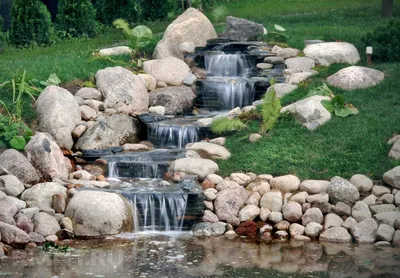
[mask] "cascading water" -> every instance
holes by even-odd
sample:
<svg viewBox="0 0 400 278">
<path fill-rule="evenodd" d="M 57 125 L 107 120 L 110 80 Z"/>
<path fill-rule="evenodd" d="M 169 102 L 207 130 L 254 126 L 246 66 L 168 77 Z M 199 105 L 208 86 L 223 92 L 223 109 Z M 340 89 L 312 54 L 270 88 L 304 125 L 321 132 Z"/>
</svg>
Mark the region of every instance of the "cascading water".
<svg viewBox="0 0 400 278">
<path fill-rule="evenodd" d="M 159 147 L 170 147 L 183 148 L 186 144 L 195 142 L 199 141 L 199 127 L 195 126 L 188 126 L 170 125 L 161 123 L 152 123 L 147 126 L 148 138 L 153 144 Z"/>
<path fill-rule="evenodd" d="M 200 103 L 203 108 L 218 110 L 229 110 L 238 107 L 243 107 L 251 104 L 255 99 L 255 92 L 254 83 L 249 77 L 254 66 L 251 60 L 248 59 L 246 55 L 240 54 L 226 54 L 222 52 L 212 52 L 205 55 L 204 58 L 205 69 L 208 77 L 200 82 L 198 98 L 198 103 Z"/>
<path fill-rule="evenodd" d="M 134 223 L 136 223 L 135 228 L 135 232 L 144 231 L 182 231 L 188 200 L 188 193 L 143 193 L 141 194 L 123 194 L 129 199 L 131 204 L 134 209 L 133 216 Z"/>
</svg>

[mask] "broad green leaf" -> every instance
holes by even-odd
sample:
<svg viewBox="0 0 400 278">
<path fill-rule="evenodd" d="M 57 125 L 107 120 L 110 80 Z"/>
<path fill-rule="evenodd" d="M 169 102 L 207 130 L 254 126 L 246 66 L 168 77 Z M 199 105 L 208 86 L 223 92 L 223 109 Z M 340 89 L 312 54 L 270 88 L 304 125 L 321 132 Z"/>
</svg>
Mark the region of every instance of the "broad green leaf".
<svg viewBox="0 0 400 278">
<path fill-rule="evenodd" d="M 132 35 L 138 38 L 151 38 L 153 34 L 152 33 L 151 29 L 146 26 L 142 25 L 138 25 L 140 26 L 136 26 L 132 31 Z"/>
<path fill-rule="evenodd" d="M 279 25 L 275 24 L 274 27 L 277 31 L 283 32 L 287 30 L 286 29 Z"/>
<path fill-rule="evenodd" d="M 333 106 L 336 107 L 340 108 L 344 108 L 345 106 L 345 104 L 344 97 L 339 95 L 334 97 L 333 97 L 331 101 Z"/>
<path fill-rule="evenodd" d="M 321 104 L 323 105 L 325 109 L 329 111 L 331 114 L 334 110 L 334 107 L 331 100 L 321 100 Z"/>
<path fill-rule="evenodd" d="M 9 143 L 11 147 L 17 150 L 23 150 L 26 144 L 26 140 L 21 136 L 14 136 L 10 141 Z"/>
</svg>

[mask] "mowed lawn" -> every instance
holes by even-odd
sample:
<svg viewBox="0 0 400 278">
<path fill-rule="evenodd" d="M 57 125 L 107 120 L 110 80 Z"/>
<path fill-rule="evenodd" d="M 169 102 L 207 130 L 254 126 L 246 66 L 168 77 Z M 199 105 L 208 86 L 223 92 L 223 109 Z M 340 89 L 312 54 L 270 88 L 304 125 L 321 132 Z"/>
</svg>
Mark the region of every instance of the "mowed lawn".
<svg viewBox="0 0 400 278">
<path fill-rule="evenodd" d="M 386 64 L 373 64 L 373 67 L 385 72 L 386 80 L 376 87 L 364 90 L 348 91 L 332 88 L 336 94 L 343 95 L 348 103 L 355 105 L 361 111 L 358 115 L 345 118 L 334 117 L 329 123 L 313 132 L 310 132 L 299 124 L 290 116 L 282 117 L 272 131 L 255 144 L 247 143 L 249 134 L 257 131 L 257 126 L 228 137 L 227 146 L 233 155 L 229 160 L 218 163 L 223 175 L 236 171 L 249 171 L 257 173 L 269 173 L 275 175 L 294 174 L 304 179 L 329 179 L 336 175 L 348 178 L 357 173 L 365 174 L 374 179 L 381 179 L 384 173 L 400 163 L 387 157 L 391 146 L 386 143 L 393 135 L 400 132 L 400 80 L 398 76 L 400 63 L 388 63 Z M 381 0 L 334 1 L 322 0 L 317 1 L 301 0 L 286 1 L 251 0 L 239 2 L 235 1 L 226 5 L 232 15 L 246 17 L 263 24 L 268 29 L 272 30 L 275 23 L 287 28 L 288 41 L 291 46 L 303 49 L 304 45 L 303 41 L 307 39 L 321 39 L 327 41 L 345 41 L 355 44 L 362 57 L 361 65 L 365 65 L 365 47 L 361 42 L 360 37 L 388 20 L 380 18 Z M 320 74 L 311 80 L 304 83 L 291 95 L 282 99 L 282 105 L 287 105 L 304 97 L 311 88 L 320 86 L 326 77 L 347 65 L 334 65 L 329 68 L 319 68 Z M 400 1 L 395 1 L 394 17 L 400 20 Z"/>
</svg>

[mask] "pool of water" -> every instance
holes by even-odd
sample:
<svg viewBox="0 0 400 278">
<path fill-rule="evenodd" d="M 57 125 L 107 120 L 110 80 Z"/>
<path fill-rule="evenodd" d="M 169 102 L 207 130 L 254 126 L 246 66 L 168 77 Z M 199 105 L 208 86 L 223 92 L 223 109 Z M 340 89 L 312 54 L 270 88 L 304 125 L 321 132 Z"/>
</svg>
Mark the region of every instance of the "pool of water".
<svg viewBox="0 0 400 278">
<path fill-rule="evenodd" d="M 66 253 L 43 251 L 41 247 L 27 250 L 14 250 L 7 259 L 0 259 L 0 277 L 159 277 L 293 277 L 400 277 L 400 249 L 391 247 L 383 248 L 377 248 L 371 245 L 338 244 L 313 242 L 309 243 L 291 242 L 268 244 L 256 242 L 241 238 L 229 240 L 222 237 L 205 239 L 193 238 L 189 232 L 183 233 L 172 232 L 163 234 L 147 233 L 123 234 L 117 237 L 93 240 L 63 242 L 70 246 Z"/>
</svg>

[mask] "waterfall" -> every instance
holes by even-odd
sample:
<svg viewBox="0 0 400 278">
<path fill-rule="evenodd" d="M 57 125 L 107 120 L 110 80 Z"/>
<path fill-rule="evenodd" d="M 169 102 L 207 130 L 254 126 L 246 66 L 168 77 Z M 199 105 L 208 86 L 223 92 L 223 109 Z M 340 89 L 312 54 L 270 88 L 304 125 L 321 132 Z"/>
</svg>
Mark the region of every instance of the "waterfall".
<svg viewBox="0 0 400 278">
<path fill-rule="evenodd" d="M 133 209 L 133 220 L 135 224 L 135 232 L 144 231 L 157 231 L 161 230 L 168 231 L 181 231 L 183 226 L 185 215 L 188 199 L 188 193 L 151 193 L 131 194 L 123 193 L 124 196 L 128 198 Z"/>
<path fill-rule="evenodd" d="M 241 54 L 210 54 L 205 56 L 205 68 L 207 75 L 211 76 L 232 77 L 238 77 L 247 76 L 249 71 L 253 66 L 251 62 L 247 59 L 245 55 Z"/>
<path fill-rule="evenodd" d="M 184 148 L 186 144 L 195 142 L 199 141 L 199 127 L 195 126 L 168 125 L 161 123 L 152 123 L 148 125 L 148 140 L 158 147 L 179 148 Z"/>
</svg>

